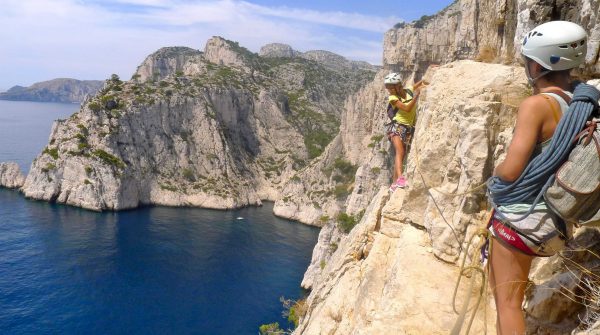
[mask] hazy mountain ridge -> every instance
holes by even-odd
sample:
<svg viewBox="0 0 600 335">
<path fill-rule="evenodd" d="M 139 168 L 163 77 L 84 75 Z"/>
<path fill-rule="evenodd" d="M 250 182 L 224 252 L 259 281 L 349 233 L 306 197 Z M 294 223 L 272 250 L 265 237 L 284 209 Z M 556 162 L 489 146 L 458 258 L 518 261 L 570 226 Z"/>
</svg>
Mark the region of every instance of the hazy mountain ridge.
<svg viewBox="0 0 600 335">
<path fill-rule="evenodd" d="M 45 102 L 74 103 L 82 102 L 87 96 L 96 94 L 102 87 L 104 81 L 92 80 L 80 80 L 68 78 L 58 78 L 50 80 L 36 83 L 28 87 L 18 86 L 14 86 L 7 91 L 0 94 L 0 100 L 24 101 Z"/>
</svg>

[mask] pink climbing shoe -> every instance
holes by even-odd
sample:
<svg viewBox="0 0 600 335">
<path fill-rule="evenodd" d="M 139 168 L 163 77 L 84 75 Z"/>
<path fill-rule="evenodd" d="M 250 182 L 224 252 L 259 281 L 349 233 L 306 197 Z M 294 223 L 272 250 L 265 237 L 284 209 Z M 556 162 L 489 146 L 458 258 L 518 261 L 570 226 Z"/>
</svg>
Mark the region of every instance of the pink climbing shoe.
<svg viewBox="0 0 600 335">
<path fill-rule="evenodd" d="M 406 179 L 402 176 L 401 176 L 390 186 L 389 190 L 390 192 L 394 192 L 397 188 L 405 188 L 407 185 Z"/>
</svg>

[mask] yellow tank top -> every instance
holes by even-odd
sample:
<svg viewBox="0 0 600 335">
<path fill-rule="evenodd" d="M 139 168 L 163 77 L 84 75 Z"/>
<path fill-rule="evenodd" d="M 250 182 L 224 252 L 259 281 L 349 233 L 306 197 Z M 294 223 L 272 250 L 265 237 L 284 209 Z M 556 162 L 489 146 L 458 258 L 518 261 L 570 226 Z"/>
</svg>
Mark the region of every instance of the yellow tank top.
<svg viewBox="0 0 600 335">
<path fill-rule="evenodd" d="M 417 106 L 416 102 L 410 111 L 408 112 L 398 109 L 393 119 L 395 121 L 398 123 L 407 125 L 414 126 Z M 398 100 L 403 104 L 407 104 L 411 102 L 414 97 L 406 91 L 406 98 L 402 98 L 398 96 L 394 95 L 389 95 L 389 102 L 391 103 Z M 409 86 L 404 89 L 408 89 L 414 96 L 414 91 L 412 86 Z"/>
</svg>

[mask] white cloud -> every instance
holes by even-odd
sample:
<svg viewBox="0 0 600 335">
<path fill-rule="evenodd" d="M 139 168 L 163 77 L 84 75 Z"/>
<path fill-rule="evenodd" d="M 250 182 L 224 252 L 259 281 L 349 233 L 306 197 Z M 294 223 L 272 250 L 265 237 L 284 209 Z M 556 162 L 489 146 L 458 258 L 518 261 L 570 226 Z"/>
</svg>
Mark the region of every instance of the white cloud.
<svg viewBox="0 0 600 335">
<path fill-rule="evenodd" d="M 127 79 L 147 55 L 161 47 L 179 45 L 202 49 L 206 40 L 216 34 L 235 41 L 256 52 L 264 44 L 275 42 L 286 43 L 301 51 L 320 49 L 332 51 L 350 58 L 380 63 L 382 50 L 381 37 L 371 38 L 353 37 L 352 30 L 359 36 L 376 36 L 400 20 L 395 18 L 382 18 L 351 13 L 336 12 L 322 13 L 310 10 L 281 7 L 271 8 L 237 0 L 206 1 L 193 3 L 158 0 L 113 0 L 110 7 L 98 3 L 75 0 L 5 0 L 0 15 L 0 39 L 3 45 L 0 54 L 0 87 L 7 87 L 16 84 L 28 85 L 33 82 L 66 76 L 84 79 L 104 79 L 114 72 Z M 119 5 L 153 6 L 138 10 L 142 7 L 118 11 Z"/>
<path fill-rule="evenodd" d="M 251 11 L 264 15 L 289 19 L 292 20 L 300 20 L 312 23 L 320 24 L 324 24 L 341 27 L 374 32 L 384 32 L 398 22 L 399 18 L 391 17 L 385 18 L 354 13 L 336 12 L 322 12 L 311 10 L 291 8 L 286 7 L 272 8 L 260 6 L 245 2 L 241 2 L 242 5 Z"/>
</svg>

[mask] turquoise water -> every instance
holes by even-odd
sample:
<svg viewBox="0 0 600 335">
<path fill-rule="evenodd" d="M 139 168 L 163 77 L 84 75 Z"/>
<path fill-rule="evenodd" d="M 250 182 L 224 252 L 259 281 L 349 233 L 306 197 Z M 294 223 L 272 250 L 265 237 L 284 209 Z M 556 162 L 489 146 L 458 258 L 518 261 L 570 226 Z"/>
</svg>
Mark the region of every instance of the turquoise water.
<svg viewBox="0 0 600 335">
<path fill-rule="evenodd" d="M 259 325 L 276 321 L 287 326 L 281 315 L 282 307 L 278 297 L 297 298 L 302 294 L 299 284 L 310 258 L 318 233 L 317 229 L 272 216 L 272 203 L 259 208 L 248 208 L 232 211 L 217 211 L 201 209 L 156 207 L 113 213 L 97 213 L 66 206 L 26 200 L 18 192 L 0 189 L 0 333 L 19 334 L 257 334 Z M 52 120 L 66 117 L 78 108 L 74 105 L 25 103 L 0 101 L 0 161 L 15 160 L 28 165 L 46 144 Z"/>
</svg>

